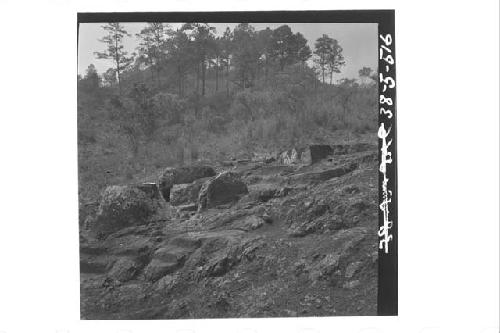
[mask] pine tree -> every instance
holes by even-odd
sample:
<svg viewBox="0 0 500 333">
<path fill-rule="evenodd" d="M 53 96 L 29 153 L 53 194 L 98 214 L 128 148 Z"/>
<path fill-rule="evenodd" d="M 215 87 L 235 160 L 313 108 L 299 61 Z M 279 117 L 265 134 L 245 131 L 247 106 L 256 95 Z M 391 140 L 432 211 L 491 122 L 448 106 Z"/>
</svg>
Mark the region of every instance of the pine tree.
<svg viewBox="0 0 500 333">
<path fill-rule="evenodd" d="M 330 84 L 334 83 L 333 82 L 333 73 L 340 73 L 340 67 L 345 65 L 344 57 L 343 57 L 342 53 L 343 49 L 342 48 L 339 44 L 337 40 L 333 39 L 332 50 L 328 58 L 328 64 L 327 64 L 330 74 Z"/>
<path fill-rule="evenodd" d="M 262 65 L 264 68 L 264 76 L 266 83 L 268 78 L 269 73 L 269 69 L 271 62 L 271 37 L 273 32 L 268 26 L 266 29 L 258 31 L 257 36 L 257 41 L 258 47 L 260 51 L 262 61 Z"/>
<path fill-rule="evenodd" d="M 307 45 L 307 41 L 302 34 L 299 33 L 293 34 L 290 27 L 287 25 L 283 25 L 274 30 L 271 36 L 269 53 L 271 58 L 278 62 L 280 70 L 283 71 L 285 66 L 301 61 L 306 61 L 310 56 L 310 49 Z"/>
<path fill-rule="evenodd" d="M 323 36 L 316 40 L 314 53 L 316 56 L 315 61 L 321 71 L 323 84 L 325 81 L 325 73 L 328 71 L 330 75 L 330 84 L 332 84 L 333 77 L 333 73 L 339 73 L 340 69 L 339 68 L 345 64 L 344 58 L 342 54 L 343 48 L 339 45 L 338 41 L 332 38 L 325 34 L 321 35 Z"/>
<path fill-rule="evenodd" d="M 166 53 L 167 57 L 166 59 L 175 69 L 177 80 L 178 92 L 180 96 L 184 96 L 184 91 L 185 79 L 189 69 L 195 58 L 193 43 L 189 38 L 185 32 L 181 30 L 173 31 L 171 38 L 167 39 L 166 46 Z"/>
<path fill-rule="evenodd" d="M 209 56 L 215 46 L 215 28 L 210 26 L 206 23 L 185 23 L 180 30 L 188 32 L 190 38 L 192 39 L 195 50 L 195 54 L 197 55 L 197 85 L 198 83 L 201 71 L 202 91 L 202 96 L 206 95 L 205 94 L 205 86 L 207 65 L 209 58 Z"/>
<path fill-rule="evenodd" d="M 324 33 L 322 36 L 316 40 L 314 53 L 316 57 L 314 60 L 321 72 L 322 78 L 322 82 L 325 83 L 325 72 L 326 72 L 330 54 L 331 54 L 332 50 L 333 39 Z"/>
<path fill-rule="evenodd" d="M 164 64 L 167 37 L 173 33 L 168 25 L 161 23 L 148 23 L 146 27 L 139 32 L 136 36 L 141 40 L 138 48 L 140 61 L 150 67 L 152 75 L 152 80 L 154 80 L 154 73 L 156 73 L 157 86 L 161 86 L 160 74 Z"/>
<path fill-rule="evenodd" d="M 233 41 L 234 35 L 230 28 L 227 26 L 220 41 L 221 53 L 221 60 L 226 68 L 226 91 L 229 96 L 229 72 L 231 64 L 230 63 L 231 56 L 233 52 Z"/>
<path fill-rule="evenodd" d="M 247 23 L 241 23 L 234 28 L 233 49 L 234 66 L 236 74 L 239 80 L 239 84 L 241 88 L 245 88 L 251 86 L 254 80 L 260 55 L 256 40 L 256 33 L 254 28 Z"/>
<path fill-rule="evenodd" d="M 108 34 L 99 40 L 107 45 L 107 49 L 102 52 L 94 52 L 98 59 L 109 59 L 114 62 L 120 94 L 122 89 L 121 84 L 121 75 L 131 64 L 133 60 L 133 57 L 129 57 L 127 52 L 124 50 L 123 41 L 125 36 L 130 36 L 120 23 L 108 23 L 102 27 Z"/>
</svg>

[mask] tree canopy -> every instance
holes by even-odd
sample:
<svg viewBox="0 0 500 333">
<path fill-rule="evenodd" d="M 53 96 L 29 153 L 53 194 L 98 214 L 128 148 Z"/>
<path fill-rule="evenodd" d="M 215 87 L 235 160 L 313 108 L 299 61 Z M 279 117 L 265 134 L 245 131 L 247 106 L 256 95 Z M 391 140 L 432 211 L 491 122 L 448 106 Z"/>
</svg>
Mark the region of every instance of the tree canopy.
<svg viewBox="0 0 500 333">
<path fill-rule="evenodd" d="M 194 85 L 190 86 L 198 94 L 205 95 L 207 88 L 207 75 L 215 76 L 214 89 L 217 93 L 225 81 L 226 90 L 229 95 L 229 86 L 233 85 L 243 89 L 253 86 L 255 81 L 263 77 L 266 83 L 272 73 L 282 72 L 288 67 L 297 64 L 307 67 L 315 66 L 316 76 L 326 83 L 326 76 L 330 76 L 329 84 L 333 84 L 333 74 L 338 73 L 345 64 L 342 48 L 337 40 L 325 34 L 316 40 L 313 51 L 302 33 L 293 31 L 289 25 L 282 25 L 274 29 L 268 27 L 258 31 L 249 23 L 240 23 L 232 30 L 228 27 L 218 35 L 213 26 L 207 23 L 185 23 L 174 31 L 169 24 L 153 22 L 147 23 L 141 31 L 135 35 L 138 41 L 137 52 L 130 55 L 124 50 L 124 39 L 131 36 L 120 23 L 109 23 L 103 26 L 106 35 L 99 40 L 107 46 L 103 52 L 95 52 L 97 59 L 109 59 L 115 64 L 102 75 L 103 83 L 107 86 L 114 86 L 116 82 L 121 94 L 123 74 L 134 68 L 146 69 L 150 72 L 151 82 L 159 90 L 163 85 L 170 86 L 172 82 L 176 82 L 177 92 L 180 96 L 185 95 L 188 79 L 194 77 Z"/>
<path fill-rule="evenodd" d="M 126 36 L 130 37 L 130 35 L 123 27 L 120 23 L 108 23 L 102 27 L 108 34 L 99 40 L 107 45 L 106 51 L 100 52 L 95 52 L 98 59 L 110 59 L 114 62 L 116 71 L 118 84 L 121 92 L 121 83 L 120 81 L 122 72 L 128 68 L 134 60 L 134 56 L 128 56 L 128 52 L 124 51 L 123 38 Z"/>
</svg>

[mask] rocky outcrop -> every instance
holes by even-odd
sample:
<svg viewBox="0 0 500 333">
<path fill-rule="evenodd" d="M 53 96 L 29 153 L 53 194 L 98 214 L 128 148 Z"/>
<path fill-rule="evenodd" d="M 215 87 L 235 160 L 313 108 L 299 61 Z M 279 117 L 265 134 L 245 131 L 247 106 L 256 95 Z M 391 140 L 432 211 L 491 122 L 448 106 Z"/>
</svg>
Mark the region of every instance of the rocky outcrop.
<svg viewBox="0 0 500 333">
<path fill-rule="evenodd" d="M 253 259 L 253 252 L 264 245 L 260 238 L 241 238 L 242 233 L 226 232 L 212 232 L 214 233 L 201 234 L 202 244 L 200 248 L 194 253 L 186 264 L 189 267 L 197 267 L 197 278 L 208 277 L 219 277 L 224 275 L 243 259 Z"/>
<path fill-rule="evenodd" d="M 274 153 L 254 153 L 253 158 L 252 156 L 252 161 L 257 162 L 262 162 L 266 164 L 272 163 L 278 160 L 278 153 L 272 152 Z"/>
<path fill-rule="evenodd" d="M 145 278 L 151 281 L 155 281 L 161 278 L 166 275 L 174 272 L 182 266 L 190 253 L 194 250 L 194 248 L 186 247 L 181 247 L 173 245 L 165 245 L 167 246 L 161 247 L 154 252 L 153 257 L 151 261 L 145 269 Z"/>
<path fill-rule="evenodd" d="M 296 164 L 309 165 L 315 164 L 325 159 L 335 156 L 352 154 L 369 151 L 376 151 L 378 146 L 366 143 L 356 143 L 354 144 L 338 144 L 334 145 L 318 144 L 311 144 L 305 147 L 297 147 L 281 152 L 278 159 L 281 164 L 290 165 Z"/>
<path fill-rule="evenodd" d="M 248 215 L 250 216 L 245 216 L 245 217 L 232 223 L 232 228 L 237 228 L 237 229 L 249 231 L 257 229 L 263 226 L 267 223 L 272 223 L 271 219 L 267 216 L 267 220 L 260 216 L 252 215 Z"/>
<path fill-rule="evenodd" d="M 241 177 L 237 173 L 231 172 L 224 172 L 204 183 L 199 193 L 198 202 L 198 210 L 215 207 L 221 205 L 231 203 L 236 201 L 243 195 L 248 194 L 248 189 L 245 183 L 241 181 Z"/>
<path fill-rule="evenodd" d="M 333 154 L 334 151 L 331 146 L 327 145 L 310 145 L 306 151 L 304 155 L 305 158 L 306 156 L 306 164 L 315 164 Z"/>
<path fill-rule="evenodd" d="M 214 172 L 202 167 L 169 169 L 162 177 L 163 190 L 168 190 L 170 204 L 163 203 L 162 195 L 154 183 L 139 184 L 108 191 L 94 214 L 112 216 L 105 238 L 95 239 L 87 232 L 80 238 L 81 294 L 82 319 L 151 319 L 237 317 L 363 315 L 376 315 L 377 286 L 378 230 L 378 167 L 376 150 L 364 152 L 343 153 L 368 148 L 363 146 L 339 149 L 332 146 L 310 145 L 308 149 L 290 149 L 290 165 L 284 165 L 277 154 L 256 156 L 250 161 L 234 159 L 229 167 L 214 162 L 218 171 L 227 170 L 216 176 L 200 177 Z M 153 208 L 149 214 L 134 214 L 135 210 L 141 211 L 141 202 Z"/>
<path fill-rule="evenodd" d="M 212 167 L 208 166 L 185 166 L 187 167 L 171 168 L 166 168 L 159 180 L 159 188 L 161 193 L 163 197 L 166 201 L 170 201 L 170 191 L 174 184 L 187 184 L 201 178 L 212 177 L 216 175 L 215 171 Z"/>
<path fill-rule="evenodd" d="M 301 182 L 319 182 L 326 181 L 330 179 L 340 177 L 344 175 L 353 171 L 358 168 L 358 163 L 349 163 L 336 168 L 324 170 L 309 172 L 293 175 L 290 179 L 294 181 Z"/>
<path fill-rule="evenodd" d="M 103 191 L 95 219 L 88 223 L 91 230 L 97 234 L 104 235 L 112 233 L 126 227 L 147 223 L 149 218 L 157 211 L 158 206 L 158 202 L 145 192 L 135 186 L 129 186 L 112 186 L 108 187 Z"/>
<path fill-rule="evenodd" d="M 176 184 L 171 188 L 170 193 L 170 204 L 173 206 L 187 205 L 188 204 L 196 203 L 202 186 L 202 185 L 211 178 L 201 178 L 196 180 L 189 184 Z"/>
<path fill-rule="evenodd" d="M 304 151 L 304 149 L 296 148 L 292 148 L 292 149 L 284 151 L 279 155 L 279 159 L 280 163 L 287 165 L 300 163 L 302 160 L 302 154 Z"/>
<path fill-rule="evenodd" d="M 329 280 L 334 282 L 340 279 L 341 275 L 341 269 L 345 269 L 344 277 L 351 280 L 355 273 L 362 269 L 363 263 L 359 261 L 348 263 L 345 262 L 353 252 L 356 252 L 356 247 L 367 237 L 367 231 L 363 228 L 353 228 L 353 229 L 341 231 L 337 233 L 332 237 L 331 241 L 335 246 L 332 252 L 324 255 L 321 259 L 310 262 L 306 259 L 302 259 L 295 263 L 295 270 L 297 274 L 307 273 L 308 277 L 313 284 L 320 280 Z M 364 257 L 369 257 L 367 253 Z"/>
<path fill-rule="evenodd" d="M 160 198 L 160 194 L 159 189 L 157 184 L 153 182 L 149 182 L 147 183 L 143 183 L 135 185 L 138 189 L 142 191 L 148 196 L 152 199 L 158 199 Z"/>
<path fill-rule="evenodd" d="M 293 189 L 292 187 L 280 186 L 276 184 L 262 183 L 257 184 L 253 184 L 248 186 L 249 192 L 249 196 L 242 200 L 246 202 L 252 203 L 250 202 L 264 203 L 277 198 L 282 198 L 288 195 Z"/>
<path fill-rule="evenodd" d="M 121 282 L 125 282 L 130 280 L 135 277 L 136 274 L 142 269 L 143 265 L 140 261 L 128 257 L 124 257 L 117 260 L 113 265 L 111 269 L 107 275 L 112 278 Z"/>
</svg>

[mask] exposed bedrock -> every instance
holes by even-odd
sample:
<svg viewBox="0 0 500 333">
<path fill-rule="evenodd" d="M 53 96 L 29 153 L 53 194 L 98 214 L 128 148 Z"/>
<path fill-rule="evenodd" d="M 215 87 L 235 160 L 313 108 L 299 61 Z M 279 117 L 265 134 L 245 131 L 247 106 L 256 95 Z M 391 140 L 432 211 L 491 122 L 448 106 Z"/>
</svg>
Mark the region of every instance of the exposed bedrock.
<svg viewBox="0 0 500 333">
<path fill-rule="evenodd" d="M 184 166 L 186 167 L 172 168 L 166 168 L 159 180 L 159 188 L 161 193 L 163 197 L 166 201 L 170 201 L 170 191 L 174 184 L 186 184 L 191 183 L 196 180 L 201 178 L 212 177 L 216 175 L 215 171 L 212 167 L 208 166 Z"/>
</svg>

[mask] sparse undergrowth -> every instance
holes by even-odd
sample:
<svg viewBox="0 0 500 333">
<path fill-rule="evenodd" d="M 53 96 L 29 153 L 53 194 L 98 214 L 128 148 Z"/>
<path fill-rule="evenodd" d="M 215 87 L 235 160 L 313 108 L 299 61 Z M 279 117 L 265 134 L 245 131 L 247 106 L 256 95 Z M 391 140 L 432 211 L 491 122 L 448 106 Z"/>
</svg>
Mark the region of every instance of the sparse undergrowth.
<svg viewBox="0 0 500 333">
<path fill-rule="evenodd" d="M 307 69 L 293 67 L 286 70 L 287 75 L 278 76 L 273 81 L 240 91 L 215 93 L 204 97 L 195 95 L 180 97 L 144 85 L 131 89 L 128 95 L 121 97 L 116 96 L 116 91 L 109 87 L 98 88 L 98 92 L 79 89 L 78 98 L 78 126 L 80 197 L 82 202 L 94 201 L 104 186 L 142 180 L 158 172 L 166 166 L 175 166 L 200 161 L 219 161 L 234 158 L 247 158 L 256 152 L 276 152 L 311 143 L 349 143 L 362 141 L 371 142 L 375 140 L 377 119 L 376 104 L 376 85 L 361 85 L 349 83 L 334 86 L 307 84 L 303 87 L 294 82 L 306 81 Z M 146 100 L 146 104 L 139 102 Z"/>
</svg>

